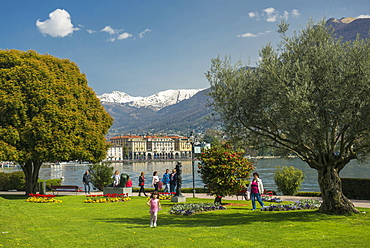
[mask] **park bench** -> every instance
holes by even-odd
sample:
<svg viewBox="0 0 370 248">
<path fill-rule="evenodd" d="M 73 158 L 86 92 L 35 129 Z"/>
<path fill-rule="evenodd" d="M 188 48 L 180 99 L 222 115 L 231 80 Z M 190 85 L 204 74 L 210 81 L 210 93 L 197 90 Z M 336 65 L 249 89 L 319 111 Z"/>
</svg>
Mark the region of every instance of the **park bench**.
<svg viewBox="0 0 370 248">
<path fill-rule="evenodd" d="M 247 190 L 245 189 L 240 191 L 239 191 L 236 193 L 237 201 L 239 196 L 245 197 L 243 198 L 246 200 L 248 200 L 247 194 Z"/>
<path fill-rule="evenodd" d="M 237 201 L 239 196 L 245 197 L 243 198 L 246 200 L 248 200 L 247 191 L 245 188 L 244 190 L 239 191 L 236 193 Z M 262 196 L 260 197 L 264 197 L 266 196 L 271 197 L 273 196 L 273 192 L 271 191 L 266 191 L 266 189 L 264 189 L 264 193 L 260 195 Z"/>
<path fill-rule="evenodd" d="M 81 191 L 77 185 L 55 185 L 51 186 L 51 188 L 53 192 L 54 195 L 54 192 L 58 192 L 56 193 L 63 192 L 76 192 L 76 194 Z"/>
</svg>

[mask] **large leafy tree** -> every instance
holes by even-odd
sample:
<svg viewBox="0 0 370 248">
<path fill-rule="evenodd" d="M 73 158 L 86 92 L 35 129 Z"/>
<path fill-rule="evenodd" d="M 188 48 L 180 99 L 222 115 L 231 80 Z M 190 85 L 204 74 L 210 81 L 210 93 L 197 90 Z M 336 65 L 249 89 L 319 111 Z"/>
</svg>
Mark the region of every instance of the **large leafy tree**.
<svg viewBox="0 0 370 248">
<path fill-rule="evenodd" d="M 17 161 L 21 166 L 26 176 L 26 194 L 35 193 L 39 170 L 43 162 L 54 161 L 83 160 L 93 162 L 101 161 L 105 156 L 108 145 L 104 137 L 112 123 L 112 119 L 103 108 L 92 89 L 88 87 L 85 75 L 80 72 L 76 64 L 66 59 L 61 59 L 48 55 L 40 55 L 34 51 L 2 50 L 0 54 L 0 160 L 10 160 Z"/>
<path fill-rule="evenodd" d="M 229 59 L 214 59 L 207 76 L 211 84 L 210 94 L 213 98 L 216 111 L 220 113 L 225 124 L 225 128 L 234 135 L 242 138 L 255 148 L 269 146 L 295 154 L 318 172 L 318 181 L 322 194 L 323 203 L 318 211 L 338 214 L 357 213 L 358 211 L 350 201 L 343 195 L 339 173 L 350 160 L 362 158 L 370 152 L 370 39 L 364 40 L 358 39 L 352 42 L 346 42 L 335 38 L 329 28 L 325 24 L 325 20 L 316 23 L 309 21 L 307 27 L 298 32 L 294 32 L 291 37 L 286 36 L 287 24 L 283 22 L 279 25 L 282 41 L 276 50 L 269 43 L 260 50 L 261 59 L 256 68 L 243 67 L 240 61 L 233 66 Z"/>
<path fill-rule="evenodd" d="M 198 173 L 200 173 L 202 180 L 209 192 L 209 194 L 215 196 L 215 203 L 221 203 L 223 197 L 233 195 L 247 186 L 250 172 L 254 169 L 252 163 L 246 158 L 244 158 L 244 152 L 236 152 L 231 149 L 229 145 L 218 146 L 207 149 L 197 156 L 201 161 Z"/>
</svg>

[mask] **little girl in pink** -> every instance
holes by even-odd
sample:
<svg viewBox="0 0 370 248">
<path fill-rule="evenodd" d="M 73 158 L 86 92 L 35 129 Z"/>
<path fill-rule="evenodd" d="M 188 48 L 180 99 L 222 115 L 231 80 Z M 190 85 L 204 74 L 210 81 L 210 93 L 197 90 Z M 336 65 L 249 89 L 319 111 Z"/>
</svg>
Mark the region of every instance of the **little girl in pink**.
<svg viewBox="0 0 370 248">
<path fill-rule="evenodd" d="M 149 200 L 147 203 L 147 204 L 150 208 L 150 212 L 149 210 L 150 216 L 150 227 L 156 227 L 157 225 L 157 215 L 159 210 L 161 210 L 161 206 L 159 198 L 159 193 L 156 191 L 154 191 L 151 195 Z"/>
</svg>

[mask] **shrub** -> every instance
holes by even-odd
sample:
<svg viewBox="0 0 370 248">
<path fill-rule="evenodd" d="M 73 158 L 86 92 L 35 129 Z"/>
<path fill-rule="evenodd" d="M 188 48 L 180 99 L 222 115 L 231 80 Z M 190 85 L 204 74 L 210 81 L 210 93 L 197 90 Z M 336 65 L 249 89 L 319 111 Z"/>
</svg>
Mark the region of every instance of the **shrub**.
<svg viewBox="0 0 370 248">
<path fill-rule="evenodd" d="M 343 178 L 341 179 L 342 183 L 342 186 L 343 194 L 350 199 L 356 199 L 369 200 L 370 198 L 370 191 L 365 189 L 370 189 L 370 179 L 362 178 Z"/>
<path fill-rule="evenodd" d="M 313 197 L 321 197 L 321 192 L 301 192 L 303 191 L 296 193 L 296 196 L 300 196 Z"/>
<path fill-rule="evenodd" d="M 5 190 L 5 187 L 8 183 L 8 177 L 9 179 L 8 173 L 0 172 L 0 190 Z"/>
<path fill-rule="evenodd" d="M 280 167 L 280 166 L 275 167 L 277 168 L 274 175 L 274 180 L 277 186 L 279 191 L 280 191 L 285 195 L 295 195 L 298 191 L 299 190 L 304 179 L 304 175 L 302 171 L 292 166 L 289 167 L 285 166 Z"/>
<path fill-rule="evenodd" d="M 5 173 L 0 173 L 0 189 L 3 190 L 25 190 L 25 181 L 24 176 L 25 178 L 23 171 L 15 171 L 17 172 Z"/>
<path fill-rule="evenodd" d="M 198 165 L 199 170 L 198 171 L 201 175 L 202 180 L 209 192 L 209 194 L 215 196 L 215 203 L 221 203 L 221 198 L 230 195 L 235 195 L 237 192 L 246 187 L 248 177 L 250 173 L 254 168 L 251 162 L 246 158 L 244 158 L 244 153 L 231 150 L 230 146 L 226 144 L 222 146 L 207 149 L 197 157 L 201 160 L 201 164 Z"/>
<path fill-rule="evenodd" d="M 89 166 L 89 170 L 91 175 L 91 179 L 92 183 L 96 189 L 97 188 L 101 192 L 105 186 L 106 187 L 113 180 L 111 179 L 113 172 L 114 168 L 112 167 L 108 164 L 103 164 L 101 165 L 97 164 L 93 164 Z"/>
</svg>

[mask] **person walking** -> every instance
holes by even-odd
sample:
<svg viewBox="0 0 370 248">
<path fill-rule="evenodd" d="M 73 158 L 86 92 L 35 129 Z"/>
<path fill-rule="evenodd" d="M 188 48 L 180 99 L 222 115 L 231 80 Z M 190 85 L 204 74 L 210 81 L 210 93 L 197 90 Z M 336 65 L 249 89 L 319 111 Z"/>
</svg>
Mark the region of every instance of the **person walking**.
<svg viewBox="0 0 370 248">
<path fill-rule="evenodd" d="M 248 192 L 250 192 L 250 194 L 252 202 L 252 210 L 256 210 L 256 205 L 255 201 L 257 200 L 261 206 L 262 207 L 264 207 L 264 205 L 261 198 L 261 194 L 264 192 L 262 180 L 259 178 L 259 174 L 256 172 L 253 173 L 253 178 L 248 187 Z"/>
<path fill-rule="evenodd" d="M 154 191 L 151 195 L 149 200 L 147 203 L 147 204 L 150 208 L 150 212 L 149 210 L 150 216 L 150 227 L 156 227 L 157 225 L 157 221 L 158 211 L 162 210 L 161 209 L 161 206 L 159 198 L 159 194 L 158 191 Z"/>
<path fill-rule="evenodd" d="M 159 181 L 158 172 L 156 171 L 153 172 L 152 182 L 151 186 L 155 188 L 155 191 L 158 191 L 158 188 L 159 184 L 158 186 L 160 179 Z"/>
<path fill-rule="evenodd" d="M 84 186 L 85 194 L 90 194 L 90 187 L 91 177 L 89 172 L 88 170 L 84 173 L 83 178 L 83 182 Z"/>
<path fill-rule="evenodd" d="M 170 193 L 170 178 L 169 169 L 166 169 L 166 171 L 163 175 L 162 180 L 162 182 L 165 186 L 164 190 L 163 191 L 163 192 L 167 192 Z"/>
<path fill-rule="evenodd" d="M 171 174 L 170 175 L 170 192 L 172 195 L 175 191 L 176 193 L 177 178 L 176 169 L 173 169 Z"/>
<path fill-rule="evenodd" d="M 141 175 L 139 177 L 139 185 L 137 186 L 141 186 L 140 187 L 138 196 L 141 196 L 141 193 L 143 193 L 145 197 L 146 196 L 148 195 L 146 194 L 144 186 L 145 186 L 145 180 L 146 180 L 144 176 L 145 175 L 144 172 L 141 172 Z"/>
</svg>

